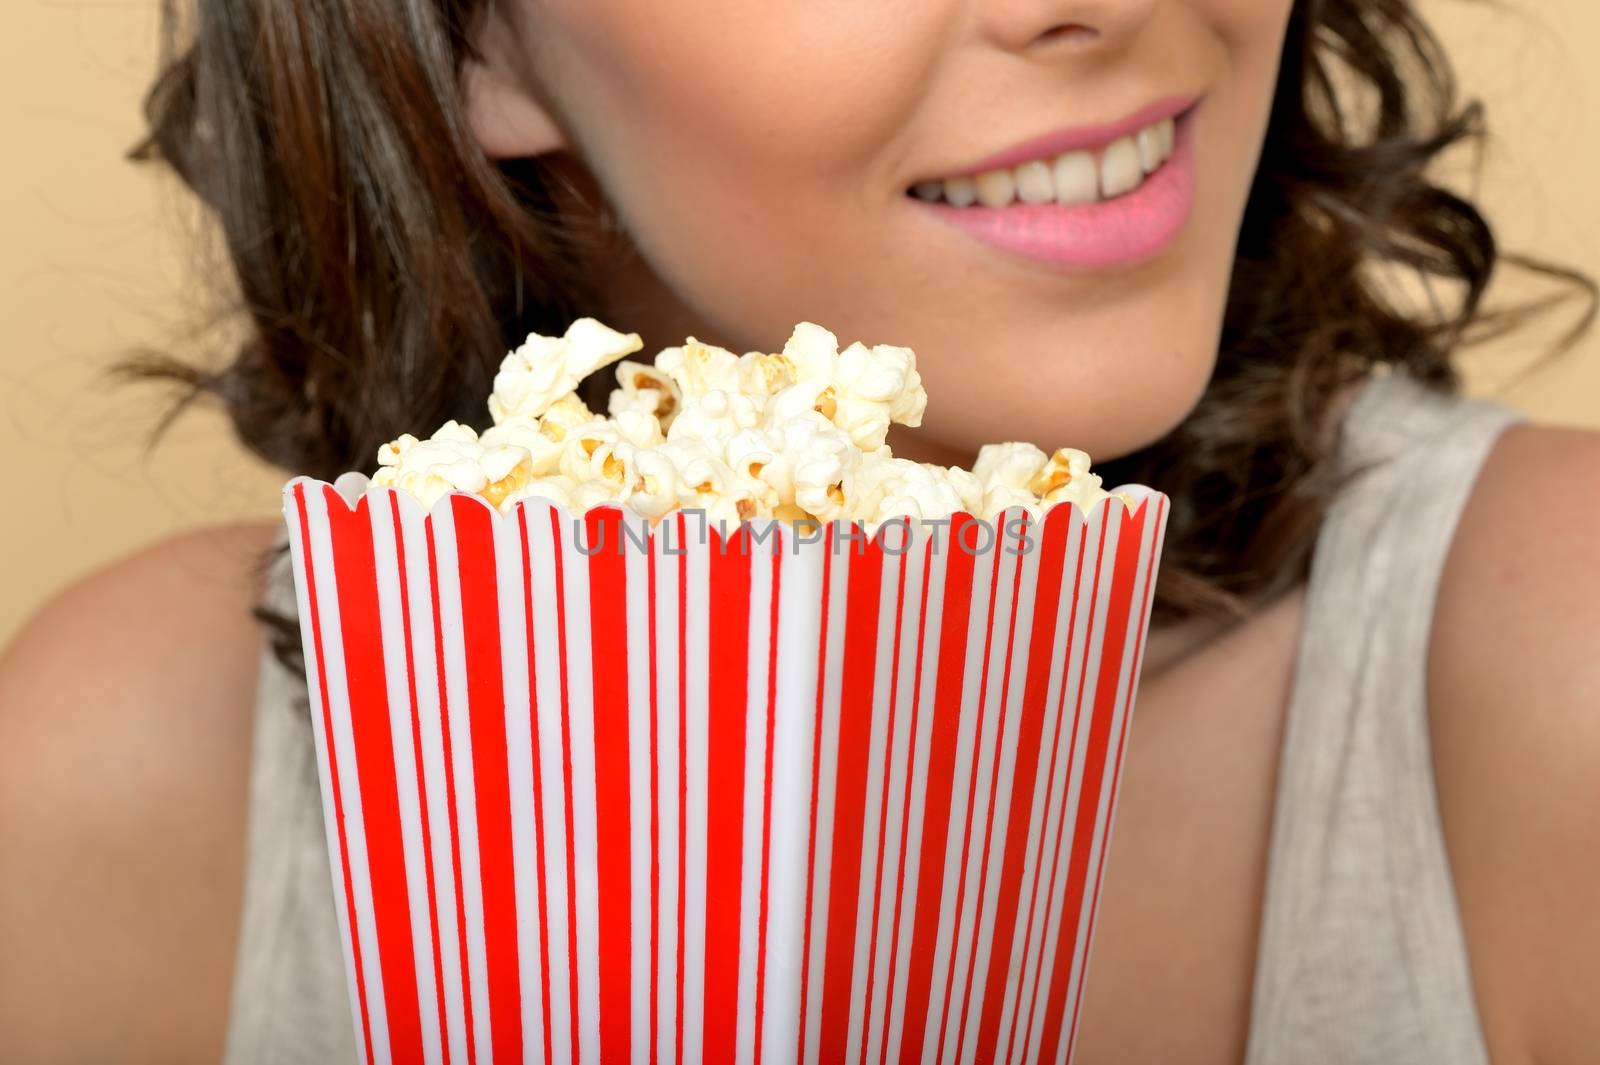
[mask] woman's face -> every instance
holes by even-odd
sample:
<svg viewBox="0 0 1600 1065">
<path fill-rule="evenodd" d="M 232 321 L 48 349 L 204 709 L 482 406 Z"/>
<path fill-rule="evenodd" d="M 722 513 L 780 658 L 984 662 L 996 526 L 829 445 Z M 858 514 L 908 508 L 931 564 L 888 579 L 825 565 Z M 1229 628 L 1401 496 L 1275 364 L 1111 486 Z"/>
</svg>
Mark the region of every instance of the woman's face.
<svg viewBox="0 0 1600 1065">
<path fill-rule="evenodd" d="M 647 307 L 672 306 L 668 321 L 733 350 L 776 350 L 799 320 L 812 320 L 851 340 L 913 347 L 931 399 L 918 448 L 897 437 L 897 453 L 952 461 L 995 439 L 1084 448 L 1102 462 L 1159 440 L 1192 410 L 1212 372 L 1237 232 L 1265 130 L 1292 0 L 520 0 L 494 28 L 516 84 L 543 101 L 572 155 L 599 185 L 647 266 L 615 300 L 616 327 L 641 331 L 655 348 L 683 338 L 652 335 Z"/>
</svg>

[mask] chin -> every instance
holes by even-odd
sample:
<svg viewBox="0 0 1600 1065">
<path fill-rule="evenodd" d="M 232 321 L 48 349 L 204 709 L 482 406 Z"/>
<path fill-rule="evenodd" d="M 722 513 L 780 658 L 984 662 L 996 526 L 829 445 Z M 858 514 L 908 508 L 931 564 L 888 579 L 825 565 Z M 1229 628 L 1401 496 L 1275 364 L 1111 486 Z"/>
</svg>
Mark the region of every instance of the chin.
<svg viewBox="0 0 1600 1065">
<path fill-rule="evenodd" d="M 1140 451 L 1166 438 L 1193 413 L 1202 398 L 1215 367 L 1216 347 L 1211 346 L 1140 359 L 1135 366 L 1122 361 L 1089 368 L 1058 382 L 1020 384 L 999 373 L 976 380 L 960 380 L 949 374 L 923 371 L 930 399 L 923 425 L 912 430 L 899 427 L 889 440 L 897 455 L 945 464 L 967 463 L 984 444 L 1012 441 L 1031 442 L 1048 452 L 1066 446 L 1086 451 L 1097 465 Z M 1060 397 L 1053 401 L 1042 392 Z"/>
<path fill-rule="evenodd" d="M 1098 464 L 1127 456 L 1158 443 L 1167 437 L 1193 413 L 1204 394 L 1214 364 L 1208 360 L 1203 369 L 1189 374 L 1172 373 L 1154 381 L 1130 382 L 1126 393 L 1116 397 L 1108 397 L 1098 405 L 1098 410 L 1085 415 L 1084 444 L 1067 444 L 1087 451 Z"/>
</svg>

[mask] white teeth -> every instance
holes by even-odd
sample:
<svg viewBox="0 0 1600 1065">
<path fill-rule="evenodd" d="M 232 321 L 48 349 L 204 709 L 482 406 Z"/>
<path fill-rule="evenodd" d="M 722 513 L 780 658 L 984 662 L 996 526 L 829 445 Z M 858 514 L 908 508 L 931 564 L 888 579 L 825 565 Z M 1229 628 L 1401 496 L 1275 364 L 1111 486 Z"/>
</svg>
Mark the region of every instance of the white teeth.
<svg viewBox="0 0 1600 1065">
<path fill-rule="evenodd" d="M 968 207 L 977 202 L 978 197 L 974 180 L 967 177 L 959 177 L 943 181 L 945 199 L 951 204 L 958 207 Z"/>
<path fill-rule="evenodd" d="M 1159 134 L 1153 126 L 1140 131 L 1137 135 L 1136 142 L 1141 169 L 1144 175 L 1154 171 L 1161 161 L 1159 150 Z"/>
<path fill-rule="evenodd" d="M 1013 168 L 996 169 L 971 176 L 918 182 L 911 190 L 914 196 L 928 202 L 944 201 L 959 208 L 979 204 L 991 208 L 1004 208 L 1018 201 L 1032 205 L 1055 202 L 1068 207 L 1118 197 L 1134 191 L 1174 153 L 1176 122 L 1168 117 L 1129 136 L 1117 140 L 1098 153 L 1081 150 L 1068 152 L 1051 159 L 1032 160 Z"/>
<path fill-rule="evenodd" d="M 1017 198 L 1027 204 L 1039 204 L 1051 202 L 1056 199 L 1056 188 L 1050 167 L 1042 161 L 1032 161 L 1016 168 L 1015 181 Z"/>
<path fill-rule="evenodd" d="M 1165 160 L 1171 156 L 1175 145 L 1175 119 L 1167 118 L 1158 123 L 1156 127 L 1159 139 L 1161 159 Z"/>
<path fill-rule="evenodd" d="M 1098 198 L 1098 166 L 1093 155 L 1086 151 L 1076 151 L 1065 154 L 1057 158 L 1054 169 L 1054 178 L 1058 203 L 1068 206 L 1095 202 Z"/>
<path fill-rule="evenodd" d="M 1143 176 L 1137 147 L 1132 139 L 1124 138 L 1112 143 L 1106 150 L 1100 164 L 1100 189 L 1102 198 L 1108 199 L 1123 195 L 1137 188 Z"/>
<path fill-rule="evenodd" d="M 1011 170 L 995 170 L 978 174 L 975 179 L 978 201 L 985 206 L 995 208 L 1008 206 L 1014 200 L 1016 189 L 1016 182 Z"/>
</svg>

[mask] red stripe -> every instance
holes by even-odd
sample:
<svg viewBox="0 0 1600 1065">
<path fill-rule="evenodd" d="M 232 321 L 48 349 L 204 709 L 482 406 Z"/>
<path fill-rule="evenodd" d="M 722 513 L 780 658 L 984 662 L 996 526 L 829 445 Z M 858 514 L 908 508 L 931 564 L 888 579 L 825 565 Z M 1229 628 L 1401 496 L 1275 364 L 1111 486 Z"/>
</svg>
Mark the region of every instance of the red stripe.
<svg viewBox="0 0 1600 1065">
<path fill-rule="evenodd" d="M 674 1022 L 674 1062 L 683 1062 L 683 954 L 685 950 L 683 939 L 683 922 L 688 911 L 683 895 L 688 887 L 688 871 L 683 868 L 688 860 L 688 803 L 690 789 L 688 782 L 688 728 L 690 721 L 688 714 L 688 651 L 690 576 L 686 562 L 682 557 L 685 552 L 685 517 L 678 511 L 677 524 L 678 584 L 678 963 L 674 978 L 677 983 L 677 1011 Z"/>
<path fill-rule="evenodd" d="M 398 1056 L 421 1051 L 421 1022 L 401 826 L 397 779 L 384 658 L 374 539 L 369 499 L 363 496 L 353 512 L 343 505 L 328 507 L 331 537 L 338 563 L 335 567 L 356 775 L 360 794 L 385 1012 L 391 1048 Z"/>
<path fill-rule="evenodd" d="M 409 587 L 403 526 L 397 492 L 391 491 L 387 495 L 390 501 L 399 571 L 400 592 L 413 751 L 414 766 L 421 824 L 423 859 L 425 873 L 436 1003 L 443 1061 L 448 1065 L 449 1051 L 445 1010 L 438 913 L 428 804 L 424 776 L 420 718 L 409 605 Z"/>
<path fill-rule="evenodd" d="M 312 546 L 303 484 L 295 486 L 295 498 L 299 513 L 302 552 L 323 721 L 324 746 L 328 763 L 347 912 L 347 924 L 351 944 L 360 1022 L 369 1065 L 374 1061 L 359 934 L 356 921 L 345 821 L 333 732 Z M 331 486 L 323 486 L 324 506 L 330 516 L 338 510 L 347 510 L 347 505 Z"/>
<path fill-rule="evenodd" d="M 930 1000 L 944 876 L 944 861 L 950 817 L 972 595 L 975 573 L 975 557 L 955 546 L 962 529 L 975 519 L 960 513 L 952 519 L 949 541 L 943 547 L 947 559 L 927 776 L 924 802 L 917 895 L 913 912 L 912 935 L 904 992 L 905 998 L 901 1061 L 910 1065 L 921 1060 Z"/>
<path fill-rule="evenodd" d="M 522 1057 L 521 999 L 508 753 L 499 614 L 494 512 L 473 497 L 453 494 L 450 501 L 457 542 L 456 555 L 461 576 L 461 608 L 476 807 L 477 834 L 491 1042 L 495 1061 L 516 1061 Z"/>
<path fill-rule="evenodd" d="M 707 531 L 710 540 L 709 611 L 710 618 L 707 795 L 703 1062 L 733 1062 L 736 1049 L 742 854 L 751 577 L 749 534 L 742 529 L 723 540 L 715 530 Z"/>
<path fill-rule="evenodd" d="M 686 520 L 680 511 L 676 519 L 678 564 L 678 728 L 677 739 L 678 761 L 678 840 L 676 925 L 677 931 L 675 983 L 676 1000 L 675 1023 L 675 1062 L 683 1062 L 684 1018 L 686 889 L 687 779 L 687 732 L 686 679 L 687 657 L 687 564 L 682 556 L 686 551 L 685 530 Z"/>
<path fill-rule="evenodd" d="M 764 782 L 762 828 L 762 848 L 759 887 L 759 905 L 753 1060 L 762 1062 L 764 1004 L 769 906 L 768 879 L 769 875 L 772 811 L 772 781 L 775 734 L 775 711 L 778 660 L 782 547 L 776 544 L 772 554 L 772 581 L 769 617 L 769 637 L 766 703 L 766 739 L 764 757 Z"/>
<path fill-rule="evenodd" d="M 949 1012 L 952 1002 L 955 968 L 957 963 L 960 928 L 965 901 L 967 872 L 982 746 L 984 716 L 987 709 L 987 685 L 994 630 L 994 618 L 1001 561 L 997 555 L 992 572 L 987 621 L 985 627 L 981 674 L 977 690 L 979 694 L 977 719 L 974 729 L 974 740 L 959 865 L 949 962 L 945 977 L 935 1058 L 942 1061 Z M 999 551 L 998 545 L 991 550 Z"/>
<path fill-rule="evenodd" d="M 816 691 L 813 726 L 813 747 L 811 763 L 811 787 L 808 824 L 807 861 L 804 888 L 806 898 L 803 922 L 802 952 L 799 970 L 801 983 L 798 1013 L 798 1043 L 795 1059 L 805 1061 L 812 934 L 818 811 L 821 774 L 822 738 L 824 716 L 827 654 L 830 626 L 831 563 L 833 552 L 833 527 L 831 523 L 824 531 L 823 550 L 823 573 L 821 586 Z"/>
<path fill-rule="evenodd" d="M 974 898 L 973 932 L 970 943 L 955 1045 L 958 1055 L 964 1043 L 965 1033 L 970 1018 L 971 1000 L 983 922 L 983 909 L 990 867 L 990 854 L 997 809 L 1000 805 L 999 782 L 1003 761 L 1012 667 L 1014 655 L 1023 567 L 1018 555 L 1014 560 L 1013 586 L 1004 660 L 998 692 L 999 713 L 995 729 L 995 744 L 992 759 L 983 840 L 980 852 L 978 885 Z M 995 547 L 1001 561 L 1011 551 L 1001 546 L 1006 541 L 1002 535 Z M 1015 802 L 1019 777 L 1014 774 L 1012 780 L 1012 797 Z"/>
<path fill-rule="evenodd" d="M 440 616 L 439 573 L 432 516 L 426 520 L 434 632 L 441 729 L 451 844 L 458 948 L 468 1063 L 474 1062 L 476 1056 L 471 989 L 468 973 L 466 922 L 464 908 L 458 820 L 444 651 L 444 638 Z"/>
<path fill-rule="evenodd" d="M 1066 632 L 1067 643 L 1064 648 L 1063 672 L 1050 744 L 1050 760 L 1047 775 L 1047 790 L 1044 807 L 1046 818 L 1054 810 L 1056 799 L 1054 790 L 1060 734 L 1064 718 L 1065 702 L 1068 688 L 1066 672 L 1075 649 L 1072 642 L 1078 605 L 1082 598 L 1079 593 L 1086 545 L 1087 525 L 1080 524 L 1071 604 Z M 1011 1022 L 1004 1061 L 1011 1062 L 1025 1000 L 1027 1007 L 1027 1023 L 1020 1029 L 1025 1033 L 1031 1025 L 1036 996 L 1029 994 L 1027 988 L 1037 984 L 1043 949 L 1035 962 L 1032 983 L 1028 982 L 1025 970 L 1019 991 L 1018 1004 Z M 1023 938 L 1026 965 L 1027 944 L 1031 941 L 1041 878 L 1045 863 L 1042 852 L 1034 871 Z M 1059 853 L 1060 837 L 1059 824 L 1054 849 L 1050 861 L 1051 876 L 1045 896 L 1047 900 L 1053 897 L 1056 858 Z M 1076 732 L 1075 728 L 1067 750 L 1069 763 Z"/>
<path fill-rule="evenodd" d="M 1155 558 L 1151 555 L 1147 572 L 1146 591 L 1140 611 L 1140 626 L 1136 636 L 1132 667 L 1123 697 L 1127 701 L 1121 726 L 1111 783 L 1113 804 L 1116 792 L 1132 709 L 1133 687 L 1141 659 L 1149 605 L 1148 587 L 1150 578 L 1154 576 Z M 1115 809 L 1108 805 L 1106 839 L 1102 847 L 1097 867 L 1094 890 L 1091 899 L 1085 941 L 1092 949 L 1093 933 L 1102 875 L 1110 845 L 1111 819 Z M 1138 535 L 1133 537 L 1132 559 L 1126 563 L 1130 568 L 1137 565 L 1149 503 L 1148 499 L 1142 501 L 1136 514 L 1129 519 L 1123 535 L 1127 537 L 1132 528 L 1138 528 Z M 1069 1060 L 1072 1052 L 1085 980 L 1080 979 L 1072 1014 L 1067 1043 Z M 1123 553 L 1119 544 L 1119 565 L 1123 564 Z M 1155 522 L 1159 529 L 1159 509 Z M 1160 509 L 1162 504 L 1159 500 L 1156 505 Z"/>
<path fill-rule="evenodd" d="M 548 908 L 548 889 L 546 879 L 542 768 L 543 754 L 540 736 L 536 654 L 537 638 L 533 607 L 531 544 L 525 507 L 519 505 L 516 509 L 519 524 L 523 574 L 525 624 L 527 636 L 527 659 L 532 749 L 532 779 L 536 853 L 535 859 L 538 905 L 538 928 L 543 1057 L 544 1062 L 552 1062 L 550 954 Z"/>
<path fill-rule="evenodd" d="M 1061 598 L 1069 511 L 1057 507 L 1047 515 L 1042 530 L 1035 528 L 1040 553 L 1031 644 L 1017 739 L 1017 752 L 999 884 L 991 955 L 977 1038 L 977 1059 L 987 1061 L 994 1057 L 1012 955 L 1013 931 L 1019 904 L 1040 753 L 1048 689 L 1052 674 L 1051 654 L 1055 640 L 1056 620 Z"/>
<path fill-rule="evenodd" d="M 581 1059 L 581 1037 L 578 1019 L 578 954 L 576 942 L 574 820 L 574 801 L 572 784 L 571 731 L 570 715 L 564 585 L 564 534 L 557 511 L 553 506 L 548 512 L 552 533 L 552 549 L 556 595 L 562 756 L 565 832 L 565 893 L 567 901 L 567 960 L 571 1054 L 573 1060 Z"/>
<path fill-rule="evenodd" d="M 658 657 L 656 607 L 656 556 L 652 537 L 652 547 L 647 557 L 648 589 L 649 700 L 650 790 L 650 860 L 649 1007 L 649 1061 L 654 1065 L 659 1059 L 659 1013 L 660 877 L 660 855 L 659 730 L 657 681 Z"/>
<path fill-rule="evenodd" d="M 846 629 L 836 765 L 836 791 L 821 1009 L 820 1060 L 834 1063 L 845 1059 L 852 994 L 858 893 L 860 886 L 867 766 L 869 755 L 883 555 L 880 550 L 864 548 L 864 534 L 855 526 L 850 546 L 854 555 L 847 576 Z"/>
<path fill-rule="evenodd" d="M 1046 1003 L 1040 1060 L 1053 1060 L 1060 1045 L 1073 959 L 1077 955 L 1079 918 L 1085 892 L 1089 859 L 1110 740 L 1111 722 L 1118 694 L 1116 671 L 1121 665 L 1134 578 L 1137 573 L 1138 535 L 1124 519 L 1116 553 L 1099 672 L 1087 740 L 1088 744 L 1073 838 L 1073 846 L 1062 913 L 1064 934 L 1060 936 Z M 1102 532 L 1102 552 L 1105 529 L 1123 507 L 1106 507 Z"/>
<path fill-rule="evenodd" d="M 903 552 L 899 557 L 894 630 L 890 670 L 890 684 L 884 753 L 884 768 L 878 814 L 878 840 L 871 902 L 865 986 L 862 996 L 870 1012 L 872 1002 L 884 861 L 887 841 L 887 817 L 890 795 L 890 776 L 898 695 L 898 680 L 904 609 L 907 562 Z M 870 1041 L 864 1031 L 861 1047 L 861 1062 L 865 1065 Z M 907 781 L 911 778 L 908 754 Z M 873 548 L 881 551 L 878 541 Z"/>
<path fill-rule="evenodd" d="M 905 884 L 918 731 L 920 712 L 921 678 L 923 669 L 929 584 L 934 552 L 930 541 L 923 546 L 923 576 L 918 613 L 919 627 L 913 671 L 913 689 L 906 772 L 902 798 L 901 825 L 888 956 L 890 967 L 890 978 L 885 999 L 879 1061 L 886 1061 L 890 1034 L 889 1019 L 892 1015 L 896 988 L 894 969 L 900 937 L 902 911 L 905 898 Z"/>
<path fill-rule="evenodd" d="M 628 639 L 626 559 L 622 545 L 622 512 L 613 506 L 589 511 L 585 516 L 589 549 L 595 552 L 588 557 L 591 627 L 597 864 L 600 1055 L 603 1061 L 623 1061 L 629 1056 L 631 1036 L 631 894 L 628 684 Z"/>
</svg>

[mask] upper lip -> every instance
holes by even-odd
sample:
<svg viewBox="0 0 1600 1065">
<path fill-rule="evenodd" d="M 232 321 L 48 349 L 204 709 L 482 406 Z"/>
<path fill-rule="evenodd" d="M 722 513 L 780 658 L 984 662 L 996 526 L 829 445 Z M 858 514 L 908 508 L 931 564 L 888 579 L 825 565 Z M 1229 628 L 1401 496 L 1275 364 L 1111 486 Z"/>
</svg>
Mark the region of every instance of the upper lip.
<svg viewBox="0 0 1600 1065">
<path fill-rule="evenodd" d="M 1187 94 L 1166 97 L 1122 118 L 1110 122 L 1064 128 L 1028 139 L 958 170 L 945 174 L 940 178 L 969 177 L 989 171 L 1011 167 L 1035 160 L 1048 159 L 1071 151 L 1100 149 L 1167 118 L 1176 118 L 1189 110 L 1199 100 L 1197 95 Z"/>
</svg>

